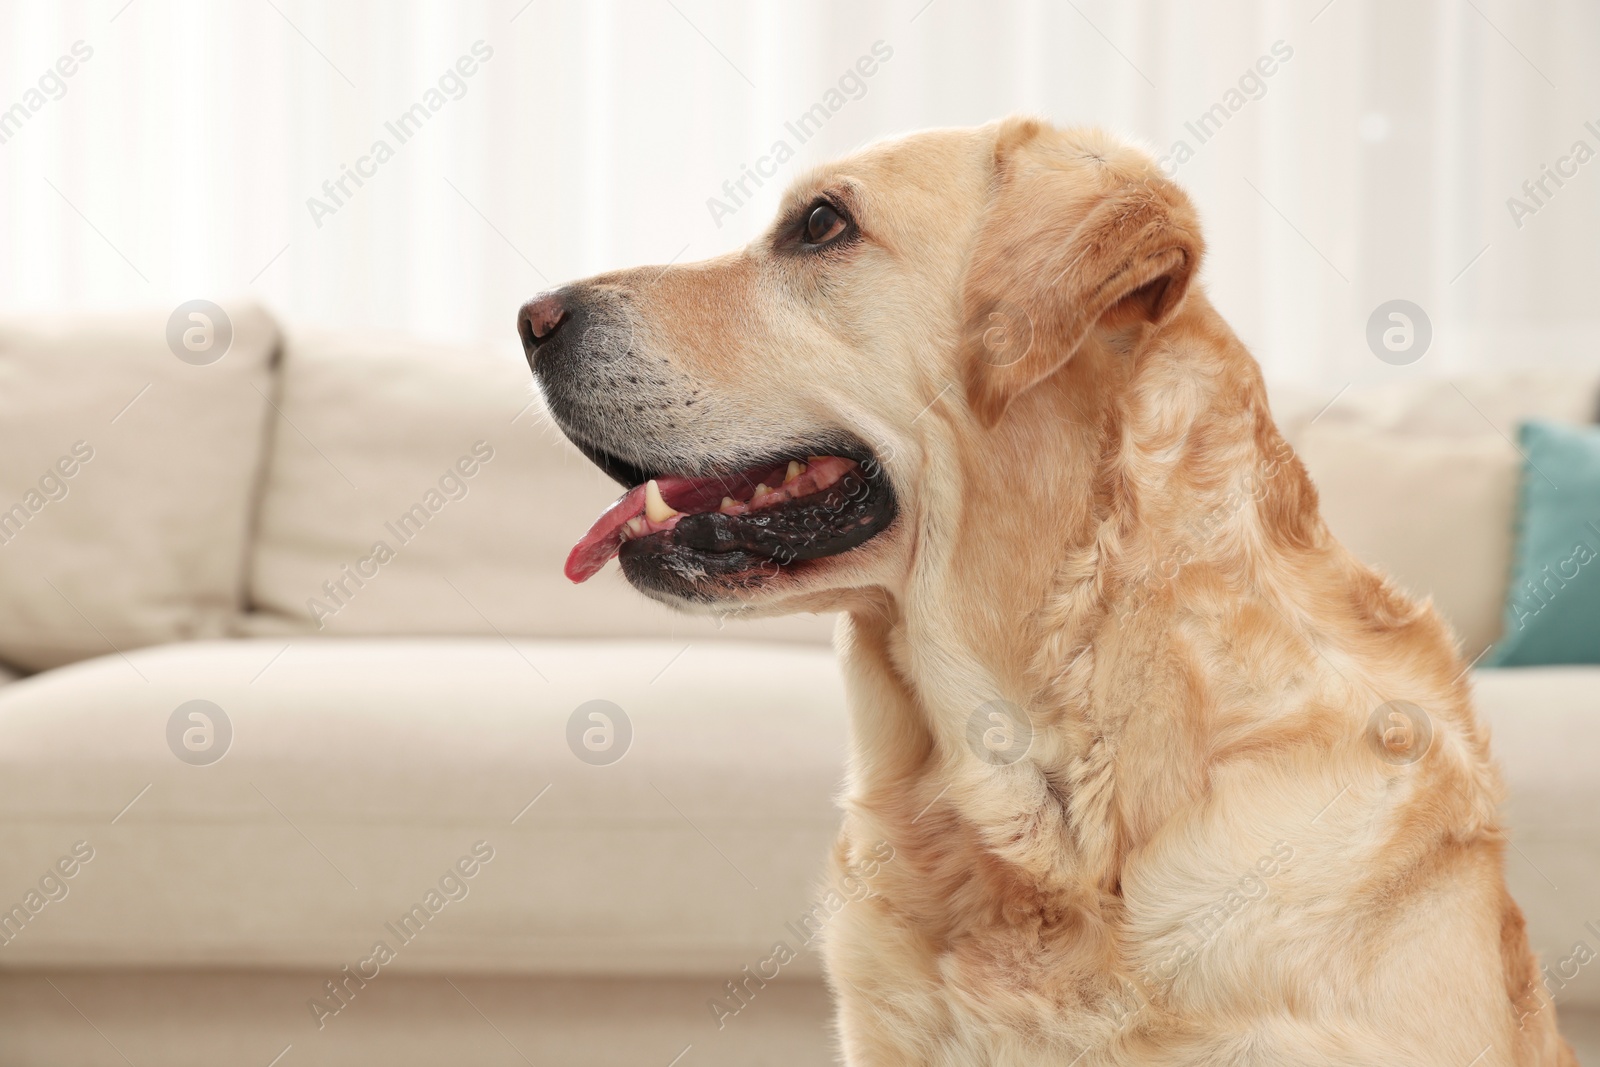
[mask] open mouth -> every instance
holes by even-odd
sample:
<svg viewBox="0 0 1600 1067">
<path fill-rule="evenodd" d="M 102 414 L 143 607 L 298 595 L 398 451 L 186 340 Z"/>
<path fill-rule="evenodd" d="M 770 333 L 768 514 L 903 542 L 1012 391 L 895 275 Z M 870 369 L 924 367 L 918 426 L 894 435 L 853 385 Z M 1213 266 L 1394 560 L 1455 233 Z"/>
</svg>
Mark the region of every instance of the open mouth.
<svg viewBox="0 0 1600 1067">
<path fill-rule="evenodd" d="M 892 524 L 896 511 L 895 496 L 878 462 L 864 447 L 770 458 L 745 468 L 703 476 L 655 475 L 610 456 L 589 455 L 597 464 L 632 488 L 604 512 L 573 549 L 564 568 L 568 579 L 581 583 L 600 571 L 613 557 L 619 557 L 625 573 L 635 583 L 691 596 L 705 579 L 746 586 L 802 563 L 852 550 Z"/>
</svg>

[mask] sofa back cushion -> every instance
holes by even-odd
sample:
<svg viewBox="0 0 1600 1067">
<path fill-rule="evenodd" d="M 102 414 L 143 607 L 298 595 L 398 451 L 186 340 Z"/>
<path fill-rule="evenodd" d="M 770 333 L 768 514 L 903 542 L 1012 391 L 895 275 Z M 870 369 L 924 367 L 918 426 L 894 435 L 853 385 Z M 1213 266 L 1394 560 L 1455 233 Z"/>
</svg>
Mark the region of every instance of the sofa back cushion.
<svg viewBox="0 0 1600 1067">
<path fill-rule="evenodd" d="M 1335 535 L 1360 559 L 1393 577 L 1408 593 L 1428 597 L 1456 631 L 1470 660 L 1498 638 L 1509 567 L 1519 458 L 1501 439 L 1406 437 L 1381 429 L 1345 423 L 1319 421 L 1303 438 L 1299 453 L 1316 480 L 1323 517 Z"/>
<path fill-rule="evenodd" d="M 1535 371 L 1457 380 L 1417 379 L 1343 391 L 1331 402 L 1274 404 L 1280 425 L 1305 463 L 1318 488 L 1322 514 L 1330 529 L 1357 557 L 1385 572 L 1412 595 L 1428 596 L 1457 633 L 1469 660 L 1499 638 L 1510 573 L 1520 453 L 1512 442 L 1519 420 L 1534 416 L 1573 424 L 1593 420 L 1599 383 L 1592 372 Z"/>
<path fill-rule="evenodd" d="M 628 586 L 615 566 L 578 588 L 564 577 L 561 567 L 571 546 L 622 489 L 581 456 L 548 420 L 536 396 L 525 360 L 515 348 L 468 348 L 426 344 L 404 337 L 290 331 L 279 384 L 284 423 L 275 437 L 263 501 L 246 633 L 269 634 L 392 635 L 455 634 L 558 637 L 678 637 L 687 642 L 726 636 L 827 642 L 832 620 L 818 615 L 747 623 L 685 616 L 647 599 Z"/>
<path fill-rule="evenodd" d="M 271 319 L 256 306 L 229 306 L 230 342 L 212 321 L 212 344 L 227 344 L 219 358 L 182 349 L 183 332 L 197 327 L 186 315 L 176 316 L 179 357 L 169 342 L 169 313 L 0 320 L 0 585 L 6 601 L 0 615 L 0 660 L 31 671 L 145 645 L 222 634 L 240 610 L 252 506 L 262 458 L 278 333 Z"/>
</svg>

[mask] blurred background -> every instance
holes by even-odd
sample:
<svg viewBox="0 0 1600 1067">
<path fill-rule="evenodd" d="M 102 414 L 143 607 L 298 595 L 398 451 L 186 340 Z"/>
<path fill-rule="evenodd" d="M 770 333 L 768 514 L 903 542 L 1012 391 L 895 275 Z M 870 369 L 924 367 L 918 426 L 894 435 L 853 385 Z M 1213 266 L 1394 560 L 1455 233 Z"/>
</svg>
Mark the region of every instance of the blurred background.
<svg viewBox="0 0 1600 1067">
<path fill-rule="evenodd" d="M 1368 312 L 1387 299 L 1410 299 L 1431 316 L 1437 348 L 1422 371 L 1578 358 L 1599 314 L 1585 277 L 1600 235 L 1594 167 L 1525 191 L 1565 157 L 1600 116 L 1600 9 L 1584 0 L 1428 0 L 1400 5 L 1348 0 L 1207 3 L 918 0 L 795 4 L 649 0 L 424 3 L 107 1 L 0 5 L 8 108 L 80 40 L 93 55 L 0 143 L 0 301 L 13 308 L 141 306 L 248 293 L 295 322 L 394 329 L 442 339 L 512 338 L 512 311 L 532 291 L 616 266 L 700 258 L 734 248 L 763 228 L 782 188 L 809 165 L 903 130 L 981 123 L 1015 111 L 1107 126 L 1168 156 L 1182 142 L 1193 154 L 1171 168 L 1199 203 L 1210 246 L 1205 276 L 1216 303 L 1274 376 L 1342 382 L 1374 371 L 1362 337 Z M 403 144 L 387 129 L 478 45 L 486 59 L 442 89 L 443 105 Z M 717 217 L 707 204 L 783 141 L 792 151 L 733 213 Z M 337 203 L 323 191 L 382 141 L 395 153 Z M 803 143 L 787 126 L 834 91 L 837 105 Z M 848 73 L 876 44 L 890 57 L 867 79 Z M 1270 76 L 1253 76 L 1258 59 L 1281 56 Z"/>
<path fill-rule="evenodd" d="M 560 575 L 566 551 L 619 489 L 568 445 L 540 409 L 513 321 L 533 293 L 611 267 L 688 261 L 734 250 L 766 226 L 783 189 L 812 165 L 904 131 L 1032 112 L 1059 124 L 1101 124 L 1144 144 L 1200 207 L 1210 297 L 1265 367 L 1278 424 L 1316 481 L 1325 520 L 1349 549 L 1437 607 L 1453 627 L 1510 786 L 1508 878 L 1573 1040 L 1600 1052 L 1600 568 L 1600 356 L 1595 271 L 1600 225 L 1600 6 L 1589 0 L 912 0 L 792 3 L 703 0 L 191 0 L 0 2 L 0 1067 L 584 1063 L 601 1067 L 790 1067 L 834 1061 L 830 1007 L 813 941 L 843 904 L 822 881 L 847 754 L 847 711 L 825 616 L 751 622 L 679 615 L 637 595 L 612 567 L 579 588 Z"/>
</svg>

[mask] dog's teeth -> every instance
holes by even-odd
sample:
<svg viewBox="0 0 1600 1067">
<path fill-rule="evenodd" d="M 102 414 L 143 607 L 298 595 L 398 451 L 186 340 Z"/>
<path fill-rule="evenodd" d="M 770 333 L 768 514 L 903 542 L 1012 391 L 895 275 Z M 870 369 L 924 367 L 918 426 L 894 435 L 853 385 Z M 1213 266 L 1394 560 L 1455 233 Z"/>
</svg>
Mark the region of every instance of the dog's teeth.
<svg viewBox="0 0 1600 1067">
<path fill-rule="evenodd" d="M 623 535 L 624 540 L 639 536 L 643 532 L 644 526 L 644 520 L 636 516 L 628 521 L 625 525 Z"/>
<path fill-rule="evenodd" d="M 784 482 L 785 486 L 793 481 L 806 471 L 806 466 L 798 461 L 791 460 L 788 465 Z"/>
<path fill-rule="evenodd" d="M 757 485 L 751 498 L 751 503 L 757 502 L 774 491 L 763 483 Z"/>
<path fill-rule="evenodd" d="M 645 509 L 647 517 L 653 522 L 664 522 L 679 514 L 664 501 L 657 482 L 653 479 L 647 482 L 645 496 Z"/>
<path fill-rule="evenodd" d="M 731 513 L 737 506 L 739 502 L 730 497 L 726 496 L 722 500 L 719 509 L 725 513 Z"/>
</svg>

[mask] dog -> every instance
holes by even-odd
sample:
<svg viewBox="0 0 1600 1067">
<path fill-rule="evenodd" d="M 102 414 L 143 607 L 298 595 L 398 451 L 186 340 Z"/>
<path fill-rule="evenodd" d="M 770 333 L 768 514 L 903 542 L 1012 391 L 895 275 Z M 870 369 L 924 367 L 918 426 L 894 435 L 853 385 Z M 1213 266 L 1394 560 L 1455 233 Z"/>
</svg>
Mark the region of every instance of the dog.
<svg viewBox="0 0 1600 1067">
<path fill-rule="evenodd" d="M 849 692 L 852 741 L 835 875 L 871 869 L 870 892 L 831 919 L 824 951 L 844 1060 L 850 1065 L 1553 1065 L 1574 1063 L 1505 881 L 1499 781 L 1453 636 L 1437 614 L 1352 557 L 1320 520 L 1315 487 L 1272 421 L 1258 365 L 1209 302 L 1197 278 L 1205 246 L 1191 201 L 1143 152 L 1104 133 L 1015 117 L 977 128 L 929 131 L 874 145 L 795 181 L 768 231 L 741 251 L 698 263 L 611 272 L 537 296 L 519 311 L 518 333 L 553 418 L 580 451 L 629 490 L 575 546 L 566 573 L 581 582 L 613 559 L 640 592 L 685 610 L 721 614 L 841 612 L 836 638 Z"/>
</svg>

